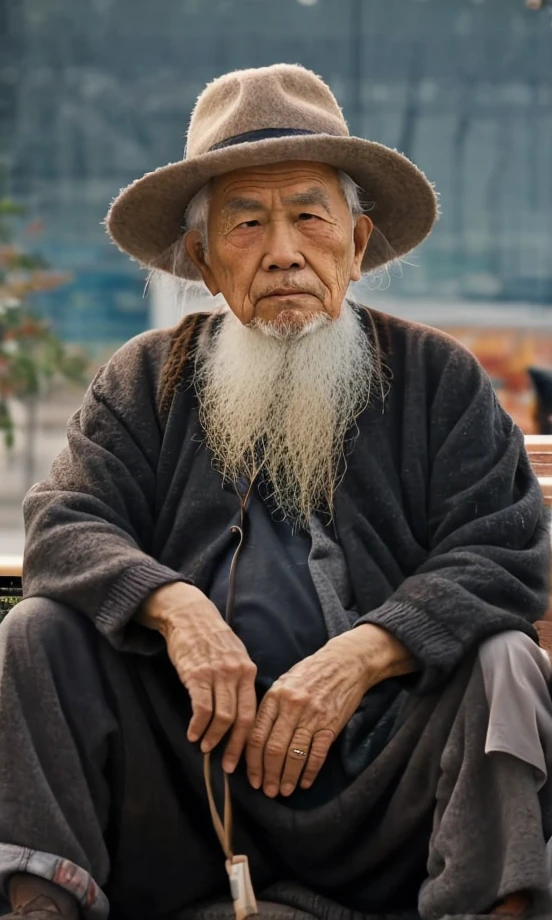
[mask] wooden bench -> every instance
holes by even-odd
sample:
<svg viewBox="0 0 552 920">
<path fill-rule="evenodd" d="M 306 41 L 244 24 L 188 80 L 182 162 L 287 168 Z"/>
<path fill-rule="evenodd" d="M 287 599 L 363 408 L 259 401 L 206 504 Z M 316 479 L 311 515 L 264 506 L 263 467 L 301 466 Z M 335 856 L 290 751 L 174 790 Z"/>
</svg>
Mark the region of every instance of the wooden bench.
<svg viewBox="0 0 552 920">
<path fill-rule="evenodd" d="M 552 435 L 527 435 L 525 438 L 526 447 L 534 470 L 538 477 L 547 502 L 552 507 Z"/>
<path fill-rule="evenodd" d="M 526 440 L 526 445 L 531 463 L 538 477 L 547 504 L 552 508 L 552 435 L 547 436 L 539 435 L 527 435 Z M 11 556 L 0 556 L 0 590 L 5 598 L 10 596 L 15 599 L 21 591 L 22 557 L 15 555 Z M 544 619 L 536 624 L 542 644 L 552 656 L 552 593 L 549 608 Z"/>
<path fill-rule="evenodd" d="M 525 439 L 528 453 L 534 470 L 539 479 L 540 484 L 544 494 L 546 504 L 552 509 L 552 435 L 528 435 Z M 551 591 L 548 610 L 543 620 L 539 621 L 535 624 L 542 645 L 552 657 L 552 591 Z"/>
</svg>

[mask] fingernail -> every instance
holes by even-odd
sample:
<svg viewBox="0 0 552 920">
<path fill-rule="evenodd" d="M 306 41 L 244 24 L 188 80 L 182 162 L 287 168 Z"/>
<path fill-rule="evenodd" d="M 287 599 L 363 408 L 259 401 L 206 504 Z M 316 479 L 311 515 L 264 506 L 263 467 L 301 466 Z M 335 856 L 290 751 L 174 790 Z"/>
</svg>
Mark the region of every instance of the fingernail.
<svg viewBox="0 0 552 920">
<path fill-rule="evenodd" d="M 193 743 L 197 741 L 199 737 L 196 733 L 188 733 L 188 740 Z"/>
<path fill-rule="evenodd" d="M 270 784 L 266 786 L 265 785 L 264 790 L 265 794 L 269 797 L 275 797 L 278 793 L 278 786 L 274 784 Z"/>
<path fill-rule="evenodd" d="M 205 740 L 201 742 L 201 751 L 204 753 L 208 753 L 211 749 L 211 745 L 207 740 L 206 742 Z"/>
<path fill-rule="evenodd" d="M 233 773 L 236 765 L 235 761 L 231 758 L 224 758 L 222 763 L 223 769 L 226 773 Z"/>
<path fill-rule="evenodd" d="M 257 777 L 253 777 L 249 776 L 249 780 L 252 787 L 257 790 L 259 789 L 261 785 L 261 780 Z"/>
<path fill-rule="evenodd" d="M 294 788 L 293 784 L 288 783 L 284 785 L 283 785 L 281 789 L 281 794 L 285 796 L 289 795 L 293 792 L 295 787 Z"/>
</svg>

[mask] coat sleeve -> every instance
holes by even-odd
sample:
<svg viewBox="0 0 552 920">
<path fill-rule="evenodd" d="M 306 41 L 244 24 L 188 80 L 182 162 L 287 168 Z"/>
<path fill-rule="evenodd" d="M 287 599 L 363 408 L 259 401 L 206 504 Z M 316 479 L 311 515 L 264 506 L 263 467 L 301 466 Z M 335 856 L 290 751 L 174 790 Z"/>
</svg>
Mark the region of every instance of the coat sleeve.
<svg viewBox="0 0 552 920">
<path fill-rule="evenodd" d="M 162 644 L 160 637 L 131 621 L 142 601 L 155 589 L 167 583 L 185 580 L 182 575 L 158 563 L 149 553 L 153 528 L 157 465 L 162 438 L 155 397 L 155 382 L 150 365 L 151 353 L 146 336 L 127 344 L 97 376 L 86 395 L 82 407 L 68 423 L 67 446 L 53 463 L 49 479 L 34 486 L 23 501 L 26 532 L 23 586 L 25 596 L 45 596 L 87 615 L 116 647 L 151 653 Z"/>
<path fill-rule="evenodd" d="M 359 619 L 355 624 L 374 623 L 387 629 L 403 642 L 422 666 L 416 690 L 429 693 L 447 679 L 463 658 L 486 638 L 505 630 L 521 630 L 536 639 L 531 623 L 544 614 L 548 604 L 550 568 L 550 533 L 541 490 L 526 455 L 523 435 L 500 406 L 487 375 L 471 355 L 459 346 L 452 348 L 441 372 L 433 400 L 429 401 L 427 433 L 428 451 L 427 558 L 415 573 L 406 578 L 388 600 Z"/>
</svg>

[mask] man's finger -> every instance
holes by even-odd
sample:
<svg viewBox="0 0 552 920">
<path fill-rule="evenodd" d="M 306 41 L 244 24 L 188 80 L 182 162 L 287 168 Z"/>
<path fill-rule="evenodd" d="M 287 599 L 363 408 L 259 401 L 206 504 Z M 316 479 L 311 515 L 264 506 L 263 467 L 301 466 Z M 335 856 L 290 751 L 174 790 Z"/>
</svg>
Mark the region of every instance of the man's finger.
<svg viewBox="0 0 552 920">
<path fill-rule="evenodd" d="M 247 740 L 246 753 L 247 772 L 250 783 L 255 789 L 259 789 L 263 782 L 263 761 L 265 744 L 278 714 L 278 703 L 274 698 L 267 694 L 260 705 L 256 720 Z"/>
<path fill-rule="evenodd" d="M 264 745 L 263 768 L 263 792 L 270 797 L 275 797 L 280 789 L 280 781 L 292 739 L 296 730 L 295 719 L 291 721 L 288 714 L 282 716 L 281 710 Z"/>
<path fill-rule="evenodd" d="M 238 686 L 236 718 L 229 741 L 226 747 L 222 763 L 224 770 L 230 773 L 234 770 L 242 754 L 249 733 L 255 721 L 257 704 L 254 682 L 252 678 L 248 677 L 243 679 Z"/>
<path fill-rule="evenodd" d="M 279 790 L 282 795 L 289 796 L 295 789 L 300 778 L 304 771 L 309 760 L 312 738 L 311 732 L 305 727 L 299 727 L 294 733 L 289 743 L 281 775 Z"/>
<path fill-rule="evenodd" d="M 236 717 L 237 701 L 237 683 L 233 680 L 229 681 L 226 677 L 220 676 L 215 679 L 213 691 L 214 703 L 212 720 L 201 742 L 201 750 L 205 753 L 213 750 L 234 723 Z"/>
<path fill-rule="evenodd" d="M 213 696 L 212 687 L 209 685 L 190 682 L 187 687 L 190 697 L 192 712 L 192 717 L 189 724 L 187 735 L 189 741 L 194 742 L 199 740 L 207 728 L 212 718 L 213 712 Z"/>
<path fill-rule="evenodd" d="M 330 748 L 336 735 L 329 728 L 316 732 L 312 739 L 309 755 L 303 772 L 301 778 L 300 784 L 301 788 L 307 789 L 311 786 L 318 775 L 327 757 Z"/>
</svg>

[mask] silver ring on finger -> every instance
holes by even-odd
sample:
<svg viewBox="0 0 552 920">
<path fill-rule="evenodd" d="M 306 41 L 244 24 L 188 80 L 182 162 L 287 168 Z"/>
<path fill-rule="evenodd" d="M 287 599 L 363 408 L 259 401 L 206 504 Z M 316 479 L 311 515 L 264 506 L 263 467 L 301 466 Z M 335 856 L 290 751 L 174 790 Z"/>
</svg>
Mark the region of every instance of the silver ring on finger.
<svg viewBox="0 0 552 920">
<path fill-rule="evenodd" d="M 293 754 L 299 757 L 303 758 L 307 757 L 308 752 L 298 748 L 291 748 L 290 751 Z"/>
</svg>

